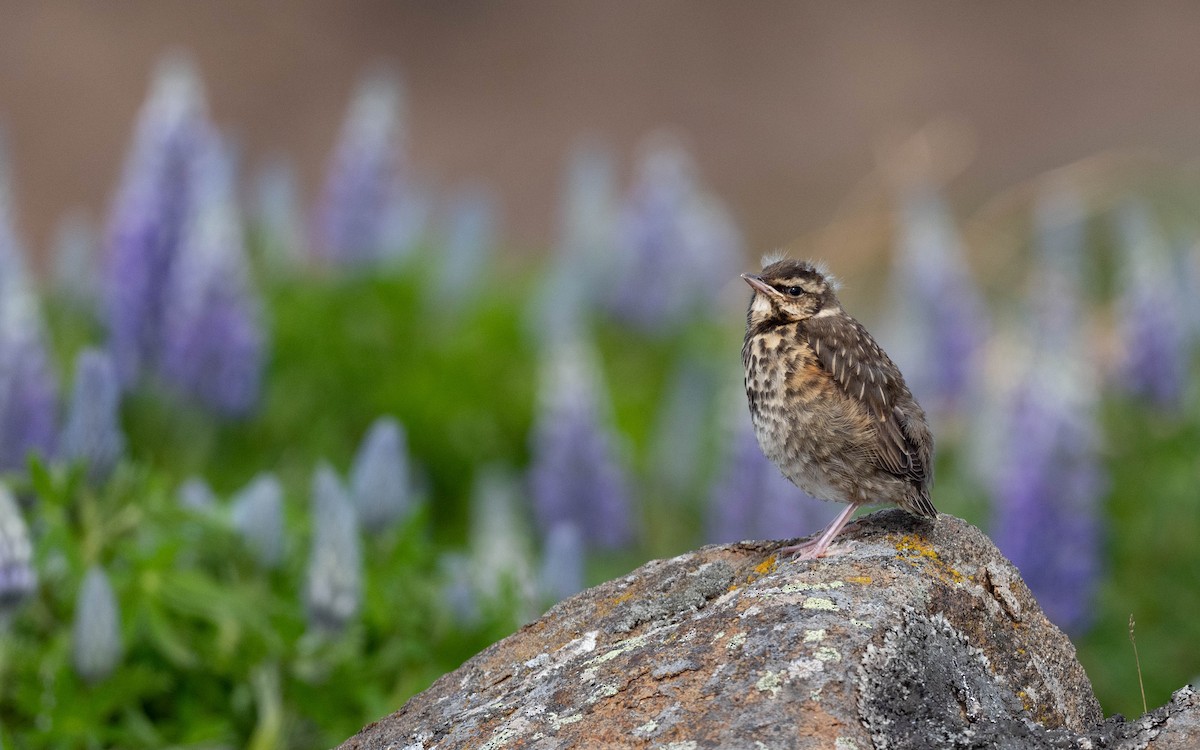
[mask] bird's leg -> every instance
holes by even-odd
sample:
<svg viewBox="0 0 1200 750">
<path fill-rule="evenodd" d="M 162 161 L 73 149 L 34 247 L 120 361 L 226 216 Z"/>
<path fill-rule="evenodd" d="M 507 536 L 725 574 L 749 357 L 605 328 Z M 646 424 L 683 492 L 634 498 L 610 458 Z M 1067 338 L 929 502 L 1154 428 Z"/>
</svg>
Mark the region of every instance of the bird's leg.
<svg viewBox="0 0 1200 750">
<path fill-rule="evenodd" d="M 824 555 L 827 549 L 834 538 L 847 524 L 850 518 L 857 509 L 857 505 L 849 504 L 829 525 L 815 540 L 810 540 L 794 545 L 782 548 L 777 552 L 780 556 L 795 553 L 794 559 L 816 559 Z"/>
</svg>

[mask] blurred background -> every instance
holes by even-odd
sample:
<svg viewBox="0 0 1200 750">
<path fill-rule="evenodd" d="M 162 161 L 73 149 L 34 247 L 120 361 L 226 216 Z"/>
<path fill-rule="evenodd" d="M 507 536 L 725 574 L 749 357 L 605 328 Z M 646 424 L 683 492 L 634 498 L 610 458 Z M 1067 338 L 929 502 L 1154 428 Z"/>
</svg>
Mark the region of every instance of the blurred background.
<svg viewBox="0 0 1200 750">
<path fill-rule="evenodd" d="M 1138 714 L 1199 674 L 1200 562 L 1200 219 L 1200 8 L 1187 3 L 1070 5 L 601 3 L 222 2 L 0 3 L 0 744 L 16 747 L 318 747 L 334 745 L 563 597 L 644 563 L 707 543 L 817 532 L 839 509 L 804 497 L 763 458 L 749 429 L 738 360 L 747 290 L 736 277 L 771 250 L 824 259 L 845 284 L 841 299 L 891 353 L 929 413 L 938 443 L 936 505 L 983 527 L 1018 567 L 1050 617 L 1071 635 L 1107 713 Z"/>
</svg>

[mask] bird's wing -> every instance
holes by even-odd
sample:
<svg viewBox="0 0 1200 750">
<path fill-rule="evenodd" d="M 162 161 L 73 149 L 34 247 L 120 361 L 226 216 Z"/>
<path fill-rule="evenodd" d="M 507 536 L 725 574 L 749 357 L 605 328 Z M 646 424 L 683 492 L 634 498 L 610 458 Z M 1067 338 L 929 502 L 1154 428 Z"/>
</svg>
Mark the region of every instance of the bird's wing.
<svg viewBox="0 0 1200 750">
<path fill-rule="evenodd" d="M 804 326 L 810 344 L 823 368 L 830 373 L 845 394 L 863 404 L 875 422 L 876 434 L 874 457 L 879 466 L 896 475 L 924 484 L 928 480 L 932 448 L 932 439 L 922 419 L 908 416 L 904 409 L 918 409 L 897 367 L 860 323 L 846 314 L 810 317 Z"/>
</svg>

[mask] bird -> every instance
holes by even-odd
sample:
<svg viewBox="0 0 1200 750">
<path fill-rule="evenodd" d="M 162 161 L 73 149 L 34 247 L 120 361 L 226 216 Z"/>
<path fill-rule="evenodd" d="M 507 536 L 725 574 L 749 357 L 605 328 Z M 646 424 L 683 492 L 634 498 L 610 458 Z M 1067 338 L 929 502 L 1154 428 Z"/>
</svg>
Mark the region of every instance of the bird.
<svg viewBox="0 0 1200 750">
<path fill-rule="evenodd" d="M 823 266 L 808 261 L 786 259 L 769 262 L 759 274 L 741 274 L 754 292 L 748 307 L 742 356 L 749 409 L 759 446 L 787 479 L 815 498 L 848 505 L 816 538 L 780 550 L 781 554 L 794 553 L 796 560 L 824 557 L 831 543 L 861 505 L 892 504 L 918 517 L 936 519 L 938 513 L 931 500 L 934 442 L 925 414 L 894 363 L 860 322 L 845 311 L 837 296 L 838 282 Z"/>
</svg>

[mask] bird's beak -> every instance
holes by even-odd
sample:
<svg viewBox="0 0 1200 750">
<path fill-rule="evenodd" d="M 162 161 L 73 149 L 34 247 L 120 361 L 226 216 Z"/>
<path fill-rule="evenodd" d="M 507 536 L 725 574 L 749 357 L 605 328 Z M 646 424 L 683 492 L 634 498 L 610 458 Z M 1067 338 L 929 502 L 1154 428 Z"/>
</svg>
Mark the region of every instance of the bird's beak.
<svg viewBox="0 0 1200 750">
<path fill-rule="evenodd" d="M 762 280 L 761 276 L 750 274 L 741 274 L 741 278 L 747 282 L 756 292 L 760 292 L 769 296 L 778 295 L 777 291 Z"/>
</svg>

